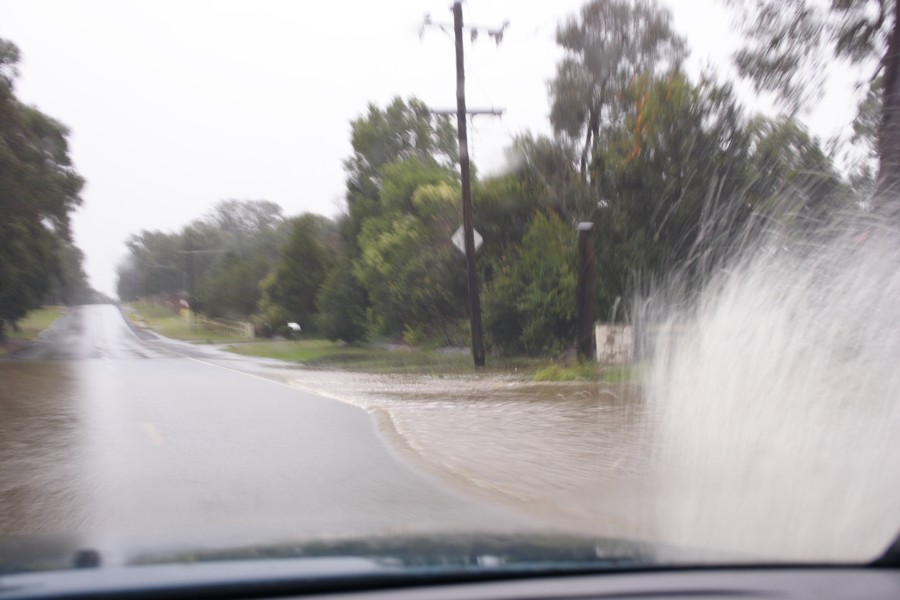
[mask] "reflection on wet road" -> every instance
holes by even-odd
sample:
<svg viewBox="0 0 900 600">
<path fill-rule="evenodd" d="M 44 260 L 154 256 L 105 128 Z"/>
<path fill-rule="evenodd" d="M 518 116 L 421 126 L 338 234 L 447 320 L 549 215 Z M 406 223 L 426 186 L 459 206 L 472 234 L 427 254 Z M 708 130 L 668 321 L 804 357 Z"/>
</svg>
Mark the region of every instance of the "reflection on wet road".
<svg viewBox="0 0 900 600">
<path fill-rule="evenodd" d="M 325 533 L 393 532 L 454 529 L 518 528 L 522 520 L 464 496 L 398 458 L 377 430 L 369 415 L 355 407 L 301 391 L 264 377 L 244 372 L 212 352 L 168 340 L 138 338 L 126 324 L 114 305 L 72 308 L 47 343 L 32 352 L 32 360 L 0 361 L 0 402 L 4 416 L 0 434 L 0 536 L 78 532 L 140 539 L 201 536 L 248 535 L 281 539 Z"/>
<path fill-rule="evenodd" d="M 0 372 L 3 425 L 0 430 L 0 531 L 6 534 L 44 527 L 52 530 L 63 524 L 82 524 L 85 518 L 84 503 L 91 490 L 81 472 L 88 443 L 88 433 L 84 424 L 84 406 L 72 392 L 76 378 L 70 365 L 63 363 L 53 364 L 0 362 Z"/>
</svg>

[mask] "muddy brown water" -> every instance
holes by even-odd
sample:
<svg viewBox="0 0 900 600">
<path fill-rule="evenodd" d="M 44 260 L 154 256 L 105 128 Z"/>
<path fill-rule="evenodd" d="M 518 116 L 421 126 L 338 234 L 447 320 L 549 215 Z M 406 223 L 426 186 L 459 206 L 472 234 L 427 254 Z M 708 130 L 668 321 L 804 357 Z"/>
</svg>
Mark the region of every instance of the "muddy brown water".
<svg viewBox="0 0 900 600">
<path fill-rule="evenodd" d="M 359 374 L 295 369 L 290 377 L 292 384 L 353 403 L 372 412 L 394 445 L 426 470 L 468 491 L 523 510 L 564 529 L 598 535 L 647 540 L 728 553 L 736 560 L 860 561 L 872 559 L 886 549 L 900 529 L 895 453 L 876 436 L 861 435 L 854 419 L 829 417 L 825 426 L 809 417 L 806 429 L 800 428 L 786 410 L 763 430 L 757 422 L 733 423 L 726 420 L 696 428 L 651 405 L 636 383 L 614 384 L 586 382 L 537 383 L 510 376 L 451 377 Z M 687 450 L 683 443 L 708 447 L 702 454 Z M 743 444 L 741 435 L 752 435 L 753 444 Z"/>
<path fill-rule="evenodd" d="M 381 427 L 400 450 L 430 472 L 472 492 L 526 510 L 572 530 L 652 539 L 654 526 L 643 503 L 652 476 L 651 433 L 647 413 L 638 385 L 589 382 L 531 382 L 515 376 L 477 376 L 379 375 L 311 370 L 292 372 L 291 384 L 347 401 L 375 414 Z"/>
</svg>

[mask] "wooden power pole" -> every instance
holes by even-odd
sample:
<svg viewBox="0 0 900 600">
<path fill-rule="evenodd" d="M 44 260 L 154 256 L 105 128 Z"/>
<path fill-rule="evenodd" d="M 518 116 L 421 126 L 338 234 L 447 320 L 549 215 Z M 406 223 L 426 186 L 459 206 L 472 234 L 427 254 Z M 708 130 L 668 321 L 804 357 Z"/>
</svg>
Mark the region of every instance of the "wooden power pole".
<svg viewBox="0 0 900 600">
<path fill-rule="evenodd" d="M 485 366 L 485 354 L 482 330 L 481 312 L 472 211 L 470 168 L 467 137 L 467 114 L 487 114 L 497 116 L 502 115 L 502 110 L 495 109 L 467 111 L 465 95 L 465 81 L 463 35 L 464 28 L 461 2 L 457 0 L 452 6 L 455 44 L 457 87 L 456 85 L 457 103 L 456 110 L 462 195 L 463 228 L 464 248 L 467 266 L 468 296 L 469 300 L 472 353 L 475 367 L 480 368 Z M 478 27 L 469 27 L 472 39 L 476 38 L 479 30 L 484 29 L 499 45 L 508 22 L 499 27 L 491 29 Z M 430 17 L 426 17 L 423 26 L 432 25 L 444 29 L 443 25 L 432 22 Z M 431 114 L 446 114 L 452 111 L 432 110 Z"/>
<path fill-rule="evenodd" d="M 480 368 L 485 366 L 485 353 L 482 332 L 481 311 L 476 264 L 471 197 L 470 167 L 468 154 L 463 41 L 463 22 L 461 2 L 457 0 L 453 6 L 457 84 L 456 88 L 457 100 L 457 117 L 463 217 L 464 241 L 468 278 L 468 291 L 470 310 L 471 340 L 473 358 L 475 367 Z"/>
<path fill-rule="evenodd" d="M 594 301 L 594 270 L 593 253 L 592 222 L 580 222 L 577 227 L 577 278 L 576 301 L 576 350 L 579 358 L 588 359 L 593 357 L 594 327 L 593 305 Z"/>
</svg>

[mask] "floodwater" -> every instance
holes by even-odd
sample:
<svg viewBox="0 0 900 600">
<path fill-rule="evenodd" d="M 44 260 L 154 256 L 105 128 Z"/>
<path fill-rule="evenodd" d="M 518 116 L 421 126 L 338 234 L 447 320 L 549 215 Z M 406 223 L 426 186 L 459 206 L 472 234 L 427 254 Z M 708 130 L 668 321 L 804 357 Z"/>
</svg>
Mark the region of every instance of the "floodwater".
<svg viewBox="0 0 900 600">
<path fill-rule="evenodd" d="M 900 529 L 900 454 L 896 395 L 860 407 L 838 399 L 825 411 L 814 398 L 792 403 L 769 388 L 752 387 L 753 372 L 722 369 L 684 379 L 688 364 L 673 372 L 655 370 L 644 385 L 582 382 L 538 383 L 511 376 L 376 375 L 316 370 L 153 338 L 139 339 L 128 330 L 114 306 L 74 308 L 60 327 L 61 331 L 34 360 L 0 361 L 0 535 L 103 532 L 103 538 L 136 531 L 144 539 L 165 539 L 202 525 L 205 544 L 241 541 L 222 534 L 240 527 L 262 538 L 347 533 L 510 530 L 563 531 L 668 543 L 746 560 L 858 561 L 871 559 L 884 550 Z M 666 365 L 691 356 L 688 343 Z"/>
<path fill-rule="evenodd" d="M 59 363 L 0 362 L 0 405 L 3 417 L 0 434 L 0 532 L 15 533 L 23 523 L 40 523 L 51 530 L 63 523 L 81 523 L 83 518 L 83 503 L 89 493 L 80 474 L 88 433 L 83 425 L 84 413 L 72 390 L 75 384 L 71 365 Z"/>
<path fill-rule="evenodd" d="M 299 370 L 290 375 L 294 385 L 345 400 L 373 412 L 394 442 L 424 468 L 474 493 L 523 510 L 565 529 L 606 536 L 645 540 L 729 553 L 733 560 L 866 561 L 880 555 L 900 532 L 900 447 L 893 409 L 859 414 L 853 409 L 826 416 L 805 406 L 779 406 L 763 418 L 748 418 L 772 407 L 768 401 L 746 406 L 745 411 L 705 405 L 706 415 L 687 423 L 674 406 L 663 409 L 637 385 L 581 382 L 539 383 L 501 376 L 473 377 L 389 376 Z M 682 410 L 697 410 L 690 401 Z"/>
<path fill-rule="evenodd" d="M 534 383 L 515 376 L 438 377 L 434 376 L 386 375 L 304 370 L 291 372 L 291 384 L 335 397 L 369 410 L 401 451 L 434 474 L 492 500 L 528 509 L 530 513 L 549 518 L 561 526 L 604 534 L 647 537 L 645 515 L 634 512 L 638 496 L 647 485 L 651 443 L 644 402 L 636 385 L 586 382 Z"/>
</svg>

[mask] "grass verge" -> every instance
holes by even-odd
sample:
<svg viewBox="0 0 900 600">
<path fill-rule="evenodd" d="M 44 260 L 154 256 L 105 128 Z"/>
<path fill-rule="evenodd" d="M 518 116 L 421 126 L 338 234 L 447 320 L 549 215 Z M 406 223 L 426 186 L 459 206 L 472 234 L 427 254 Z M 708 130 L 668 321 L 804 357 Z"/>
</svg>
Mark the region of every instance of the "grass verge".
<svg viewBox="0 0 900 600">
<path fill-rule="evenodd" d="M 541 368 L 534 374 L 533 381 L 572 381 L 581 380 L 600 381 L 610 383 L 622 383 L 636 380 L 640 374 L 639 367 L 635 365 L 614 366 L 598 365 L 597 363 L 584 361 L 570 364 L 562 364 L 554 363 Z"/>
<path fill-rule="evenodd" d="M 375 345 L 349 346 L 321 339 L 306 339 L 294 341 L 263 341 L 229 346 L 227 350 L 243 355 L 257 356 L 301 363 L 307 366 L 369 372 L 396 374 L 471 374 L 473 369 L 471 356 L 467 352 L 423 349 L 410 347 L 388 347 Z M 498 359 L 488 361 L 488 367 L 484 372 L 493 373 L 528 374 L 533 367 L 534 359 Z"/>
<path fill-rule="evenodd" d="M 321 339 L 304 339 L 295 341 L 263 341 L 230 345 L 227 350 L 242 355 L 262 357 L 302 363 L 309 367 L 338 369 L 377 373 L 398 374 L 465 375 L 475 373 L 469 352 L 433 350 L 407 347 L 349 346 Z M 517 357 L 488 357 L 486 368 L 478 373 L 515 375 L 536 381 L 555 381 L 586 380 L 612 382 L 631 381 L 637 374 L 635 367 L 601 367 L 593 363 L 575 363 L 571 365 L 547 364 L 547 358 Z"/>
<path fill-rule="evenodd" d="M 131 320 L 141 327 L 146 327 L 164 336 L 194 343 L 227 343 L 247 340 L 226 333 L 208 328 L 196 323 L 192 324 L 188 318 L 160 304 L 144 301 L 139 301 L 129 304 L 131 310 L 126 312 Z"/>
<path fill-rule="evenodd" d="M 7 340 L 0 347 L 0 356 L 5 356 L 13 350 L 15 345 L 35 340 L 40 333 L 52 325 L 65 311 L 65 306 L 48 306 L 31 311 L 24 317 L 18 321 L 18 330 L 14 330 L 8 325 L 5 332 Z"/>
</svg>

